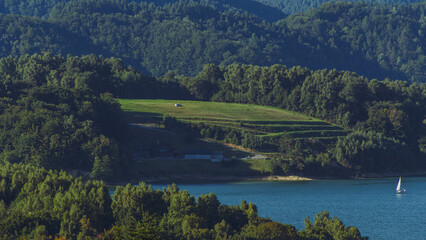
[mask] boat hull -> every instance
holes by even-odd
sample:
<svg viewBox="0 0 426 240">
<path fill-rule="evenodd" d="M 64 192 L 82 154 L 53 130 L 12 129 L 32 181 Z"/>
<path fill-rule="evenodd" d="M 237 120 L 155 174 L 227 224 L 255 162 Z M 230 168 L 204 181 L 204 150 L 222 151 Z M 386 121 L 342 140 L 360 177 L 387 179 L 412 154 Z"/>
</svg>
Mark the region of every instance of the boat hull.
<svg viewBox="0 0 426 240">
<path fill-rule="evenodd" d="M 406 193 L 405 189 L 401 190 L 397 190 L 396 193 L 397 194 L 405 194 Z"/>
</svg>

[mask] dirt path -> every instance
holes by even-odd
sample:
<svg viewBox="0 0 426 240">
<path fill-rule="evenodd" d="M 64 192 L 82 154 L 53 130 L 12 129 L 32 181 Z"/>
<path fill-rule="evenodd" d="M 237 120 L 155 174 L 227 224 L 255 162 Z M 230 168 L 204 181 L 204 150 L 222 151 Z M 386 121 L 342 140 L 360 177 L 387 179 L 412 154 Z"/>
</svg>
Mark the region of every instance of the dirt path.
<svg viewBox="0 0 426 240">
<path fill-rule="evenodd" d="M 215 144 L 220 145 L 224 147 L 229 148 L 236 149 L 242 152 L 248 153 L 249 154 L 253 156 L 248 156 L 243 158 L 239 158 L 242 160 L 255 159 L 267 159 L 268 157 L 255 152 L 249 150 L 237 145 L 223 143 L 213 142 L 206 140 L 202 139 L 198 139 L 198 140 L 210 143 L 211 144 Z"/>
</svg>

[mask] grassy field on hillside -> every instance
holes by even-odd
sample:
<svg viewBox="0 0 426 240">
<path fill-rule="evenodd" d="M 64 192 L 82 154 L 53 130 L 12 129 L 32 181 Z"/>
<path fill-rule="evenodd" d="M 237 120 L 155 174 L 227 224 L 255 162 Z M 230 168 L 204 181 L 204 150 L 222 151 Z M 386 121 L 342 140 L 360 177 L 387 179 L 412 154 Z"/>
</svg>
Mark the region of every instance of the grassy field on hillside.
<svg viewBox="0 0 426 240">
<path fill-rule="evenodd" d="M 292 121 L 317 121 L 303 115 L 277 108 L 262 106 L 247 104 L 225 103 L 198 101 L 166 100 L 146 100 L 120 99 L 119 102 L 125 112 L 137 113 L 143 115 L 151 116 L 154 114 L 166 114 L 181 119 L 201 119 L 224 120 L 251 121 L 283 121 L 287 120 Z M 183 107 L 174 107 L 178 102 Z"/>
<path fill-rule="evenodd" d="M 333 138 L 346 135 L 348 131 L 337 126 L 302 114 L 272 107 L 263 106 L 248 104 L 226 103 L 198 101 L 166 100 L 151 99 L 147 100 L 119 99 L 121 105 L 124 112 L 130 116 L 134 122 L 156 122 L 160 122 L 163 116 L 168 115 L 176 118 L 181 121 L 193 124 L 201 124 L 249 132 L 262 138 L 266 137 L 279 138 L 286 132 L 295 138 L 311 138 L 322 139 Z M 181 104 L 181 107 L 176 107 L 175 104 Z"/>
</svg>

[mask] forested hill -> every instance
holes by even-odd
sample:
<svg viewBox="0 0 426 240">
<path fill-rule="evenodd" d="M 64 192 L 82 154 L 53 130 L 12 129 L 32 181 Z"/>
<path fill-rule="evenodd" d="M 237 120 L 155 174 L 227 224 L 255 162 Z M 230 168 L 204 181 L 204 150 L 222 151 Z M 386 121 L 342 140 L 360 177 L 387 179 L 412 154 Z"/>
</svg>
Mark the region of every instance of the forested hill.
<svg viewBox="0 0 426 240">
<path fill-rule="evenodd" d="M 125 125 L 119 106 L 112 96 L 124 98 L 145 98 L 194 99 L 225 102 L 246 103 L 277 107 L 299 112 L 334 123 L 346 128 L 352 129 L 353 133 L 335 140 L 329 147 L 313 148 L 310 140 L 304 142 L 284 137 L 273 140 L 283 148 L 279 151 L 286 160 L 299 167 L 293 171 L 300 173 L 303 169 L 299 166 L 306 165 L 305 174 L 311 174 L 308 169 L 325 170 L 332 160 L 349 172 L 342 174 L 347 177 L 353 173 L 378 172 L 386 170 L 401 171 L 425 168 L 426 140 L 426 84 L 409 84 L 401 81 L 386 81 L 369 80 L 352 72 L 319 70 L 315 71 L 300 67 L 289 68 L 279 65 L 268 67 L 232 64 L 226 67 L 208 64 L 194 77 L 175 75 L 171 72 L 158 79 L 147 77 L 130 67 L 124 66 L 121 60 L 114 58 L 107 59 L 90 55 L 79 58 L 54 56 L 47 53 L 42 55 L 23 56 L 19 58 L 8 57 L 0 60 L 0 161 L 14 163 L 21 162 L 48 168 L 86 171 L 93 178 L 110 179 L 126 175 L 131 178 L 132 152 L 126 147 L 129 140 L 126 136 Z M 288 151 L 302 145 L 306 150 L 287 157 Z M 320 159 L 313 161 L 318 155 Z"/>
<path fill-rule="evenodd" d="M 222 12 L 230 11 L 235 12 L 246 12 L 253 14 L 262 19 L 270 21 L 275 21 L 283 18 L 288 14 L 284 14 L 280 9 L 259 2 L 254 0 L 235 0 L 231 1 L 225 0 L 196 0 L 193 2 L 197 2 L 214 7 Z M 74 0 L 40 0 L 36 1 L 32 0 L 25 0 L 19 1 L 9 0 L 0 1 L 0 13 L 34 16 L 44 18 L 48 18 L 50 11 L 58 4 L 72 1 Z M 171 4 L 181 1 L 179 0 L 128 0 L 129 3 L 133 2 L 138 3 L 146 2 L 155 4 L 157 6 L 163 6 L 167 4 Z"/>
<path fill-rule="evenodd" d="M 296 0 L 255 0 L 265 4 L 279 8 L 282 11 L 287 14 L 292 14 L 306 11 L 312 8 L 316 8 L 325 2 L 334 1 L 336 2 L 336 0 L 302 0 L 304 1 Z M 383 5 L 388 5 L 401 4 L 421 2 L 424 0 L 339 0 L 346 2 L 363 2 L 372 4 Z"/>
<path fill-rule="evenodd" d="M 42 17 L 48 15 L 49 12 L 56 4 L 69 1 L 70 0 L 36 0 L 38 1 L 30 0 L 24 0 L 20 1 L 10 0 L 2 0 L 0 3 L 0 13 L 9 14 L 25 15 L 32 16 Z"/>
<path fill-rule="evenodd" d="M 71 53 L 75 55 L 79 55 L 91 53 L 108 55 L 105 50 L 101 51 L 99 47 L 93 44 L 90 38 L 85 37 L 78 33 L 74 33 L 68 30 L 64 27 L 58 24 L 49 22 L 41 19 L 26 16 L 10 15 L 4 15 L 0 14 L 0 31 L 2 34 L 0 37 L 0 54 L 2 57 L 13 56 L 19 56 L 27 54 L 41 53 L 46 52 L 66 54 Z"/>
<path fill-rule="evenodd" d="M 231 0 L 233 1 L 225 0 L 196 0 L 193 2 L 197 2 L 211 6 L 222 12 L 238 12 L 242 13 L 246 12 L 250 14 L 253 14 L 262 19 L 269 21 L 276 21 L 286 17 L 288 15 L 283 13 L 280 9 L 267 5 L 255 0 Z M 181 1 L 179 0 L 131 0 L 137 2 L 150 2 L 154 3 L 158 6 L 163 6 L 166 4 L 171 4 Z"/>
<path fill-rule="evenodd" d="M 0 38 L 0 56 L 14 56 L 45 51 L 56 53 L 79 55 L 92 53 L 123 58 L 126 63 L 159 77 L 170 70 L 183 75 L 194 75 L 201 70 L 204 64 L 211 63 L 224 66 L 234 63 L 242 63 L 260 65 L 272 65 L 277 63 L 289 66 L 299 65 L 314 69 L 331 68 L 354 71 L 369 78 L 405 80 L 415 82 L 424 82 L 426 69 L 425 51 L 426 47 L 424 16 L 426 3 L 399 5 L 390 7 L 369 5 L 365 3 L 328 3 L 302 14 L 293 15 L 273 23 L 262 21 L 253 14 L 229 10 L 222 12 L 212 7 L 189 1 L 182 1 L 162 6 L 145 3 L 131 3 L 103 0 L 77 0 L 60 3 L 50 10 L 46 21 L 27 17 L 0 15 L 2 36 Z"/>
<path fill-rule="evenodd" d="M 231 1 L 223 0 L 193 0 L 194 2 L 198 2 L 212 6 L 222 11 L 245 11 L 257 15 L 259 18 L 269 20 L 277 20 L 288 14 L 292 14 L 307 11 L 312 8 L 318 8 L 321 4 L 334 0 L 306 0 L 302 1 L 298 0 L 235 0 Z M 36 1 L 32 0 L 23 0 L 19 1 L 9 0 L 0 1 L 0 13 L 25 15 L 41 17 L 47 17 L 51 9 L 57 4 L 71 1 L 73 0 L 40 0 Z M 372 4 L 385 5 L 403 4 L 421 2 L 424 0 L 342 0 L 346 2 L 364 2 Z M 162 6 L 166 4 L 178 2 L 180 0 L 128 0 L 128 2 L 144 2 L 153 3 L 158 6 Z"/>
</svg>

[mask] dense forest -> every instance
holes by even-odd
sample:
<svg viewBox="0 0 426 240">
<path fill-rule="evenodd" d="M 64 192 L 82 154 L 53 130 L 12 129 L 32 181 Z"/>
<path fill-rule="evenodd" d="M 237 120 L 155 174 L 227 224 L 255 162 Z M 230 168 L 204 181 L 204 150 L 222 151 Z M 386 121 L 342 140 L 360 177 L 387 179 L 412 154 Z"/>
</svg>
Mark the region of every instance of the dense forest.
<svg viewBox="0 0 426 240">
<path fill-rule="evenodd" d="M 270 21 L 275 21 L 283 18 L 287 15 L 282 12 L 278 8 L 263 4 L 253 0 L 236 0 L 232 1 L 222 0 L 196 0 L 193 2 L 197 2 L 214 7 L 222 12 L 247 12 L 255 15 L 262 19 Z M 15 1 L 11 0 L 6 0 L 0 3 L 0 13 L 33 16 L 39 17 L 44 19 L 48 18 L 50 12 L 57 4 L 73 1 L 71 0 L 40 0 L 36 1 L 32 0 Z M 129 0 L 128 2 L 142 3 L 141 2 L 153 3 L 158 6 L 163 6 L 167 4 L 171 4 L 181 1 L 179 0 Z"/>
<path fill-rule="evenodd" d="M 212 6 L 222 11 L 245 11 L 254 14 L 260 18 L 273 21 L 278 20 L 289 14 L 293 14 L 306 11 L 312 8 L 317 8 L 322 4 L 331 0 L 306 0 L 302 1 L 296 0 L 236 0 L 232 1 L 220 0 L 193 0 L 193 1 Z M 15 1 L 11 0 L 5 0 L 0 3 L 0 12 L 9 14 L 13 14 L 35 16 L 44 18 L 48 17 L 49 11 L 59 3 L 65 3 L 73 0 L 40 0 L 36 1 L 32 0 Z M 362 2 L 379 5 L 387 5 L 404 4 L 420 2 L 423 0 L 365 0 Z M 128 0 L 128 2 L 143 2 L 154 3 L 158 6 L 163 6 L 166 4 L 175 3 L 180 0 Z M 346 2 L 360 2 L 360 0 L 343 0 Z"/>
<path fill-rule="evenodd" d="M 0 28 L 3 33 L 0 39 L 0 57 L 47 52 L 77 55 L 94 53 L 109 57 L 120 57 L 125 63 L 154 76 L 161 76 L 171 69 L 180 74 L 195 76 L 207 62 L 222 66 L 239 63 L 269 66 L 277 63 L 289 66 L 299 65 L 314 69 L 333 69 L 353 71 L 369 78 L 405 80 L 411 82 L 424 82 L 426 69 L 424 23 L 425 2 L 391 6 L 371 5 L 364 3 L 326 3 L 317 8 L 273 22 L 263 21 L 253 12 L 239 10 L 235 7 L 227 7 L 223 4 L 212 4 L 189 1 L 179 1 L 158 6 L 153 3 L 100 0 L 76 0 L 59 3 L 51 8 L 42 20 L 38 18 L 6 15 L 0 15 Z M 7 1 L 10 9 L 15 1 Z"/>
<path fill-rule="evenodd" d="M 271 21 L 276 21 L 284 18 L 288 15 L 285 14 L 279 9 L 275 7 L 267 5 L 255 0 L 235 0 L 231 1 L 225 0 L 191 0 L 195 2 L 213 7 L 221 12 L 237 13 L 247 13 L 255 15 L 259 18 L 264 20 Z M 153 3 L 157 6 L 163 6 L 167 4 L 173 4 L 178 2 L 181 0 L 131 0 L 134 2 L 144 2 Z"/>
<path fill-rule="evenodd" d="M 327 212 L 318 213 L 313 224 L 309 219 L 305 219 L 305 228 L 298 231 L 294 226 L 280 223 L 258 216 L 256 205 L 242 201 L 240 206 L 229 206 L 221 204 L 214 194 L 202 195 L 196 198 L 185 191 L 180 191 L 175 184 L 161 190 L 156 190 L 142 182 L 137 186 L 126 185 L 117 187 L 112 198 L 104 182 L 100 181 L 91 181 L 83 182 L 80 177 L 76 179 L 64 172 L 52 171 L 21 164 L 0 164 L 0 239 L 77 239 L 217 239 L 301 239 L 348 239 L 359 240 L 364 239 L 357 228 L 351 226 L 347 227 L 337 218 L 331 218 Z"/>
<path fill-rule="evenodd" d="M 322 4 L 326 2 L 335 1 L 337 0 L 306 0 L 302 1 L 298 0 L 256 0 L 256 1 L 272 6 L 279 8 L 282 11 L 287 14 L 292 14 L 306 11 L 312 8 L 317 8 Z M 364 2 L 372 4 L 381 5 L 388 5 L 403 4 L 421 2 L 424 0 L 339 0 L 346 2 Z"/>
<path fill-rule="evenodd" d="M 121 60 L 97 58 L 92 55 L 81 58 L 71 57 L 66 58 L 46 54 L 42 55 L 24 56 L 18 59 L 9 57 L 0 60 L 0 150 L 1 162 L 9 162 L 14 163 L 21 162 L 37 166 L 56 169 L 79 170 L 90 172 L 92 178 L 108 179 L 122 176 L 131 164 L 131 155 L 125 147 L 125 123 L 122 119 L 120 107 L 109 92 L 117 94 L 124 91 L 131 96 L 132 91 L 127 90 L 137 84 L 140 94 L 146 86 L 145 93 L 150 91 L 150 78 L 144 78 L 138 73 L 123 66 Z"/>
</svg>

